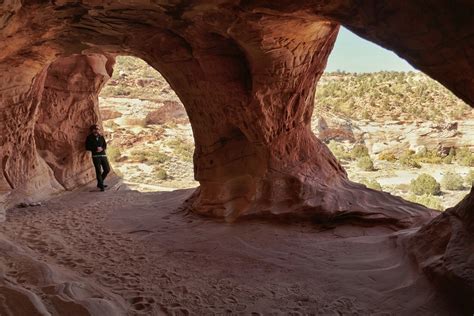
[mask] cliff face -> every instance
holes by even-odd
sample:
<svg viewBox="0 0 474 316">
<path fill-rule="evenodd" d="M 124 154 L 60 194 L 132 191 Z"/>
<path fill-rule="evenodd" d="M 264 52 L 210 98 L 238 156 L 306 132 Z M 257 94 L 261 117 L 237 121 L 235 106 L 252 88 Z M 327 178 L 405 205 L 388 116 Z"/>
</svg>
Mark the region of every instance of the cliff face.
<svg viewBox="0 0 474 316">
<path fill-rule="evenodd" d="M 71 189 L 92 179 L 91 169 L 81 145 L 86 126 L 97 119 L 97 93 L 111 74 L 113 61 L 108 54 L 129 54 L 142 58 L 163 74 L 183 102 L 192 125 L 195 139 L 195 176 L 201 185 L 191 202 L 194 211 L 201 214 L 220 217 L 230 221 L 243 217 L 262 216 L 293 218 L 312 218 L 322 221 L 347 220 L 388 224 L 404 227 L 421 224 L 434 217 L 434 213 L 422 207 L 350 182 L 343 169 L 324 144 L 311 133 L 310 122 L 315 88 L 337 35 L 340 23 L 364 37 L 393 50 L 418 68 L 439 81 L 470 104 L 474 104 L 474 26 L 471 19 L 474 5 L 467 1 L 457 1 L 455 5 L 444 1 L 434 1 L 427 7 L 426 1 L 358 1 L 348 0 L 326 1 L 305 0 L 277 1 L 127 1 L 115 2 L 95 0 L 81 1 L 27 1 L 13 0 L 2 3 L 0 11 L 0 159 L 1 163 L 0 186 L 3 198 L 13 203 L 18 196 L 41 196 L 58 190 Z M 472 210 L 472 199 L 467 199 L 465 210 Z M 468 232 L 472 235 L 472 223 L 465 224 Z M 471 222 L 472 216 L 463 219 Z"/>
</svg>

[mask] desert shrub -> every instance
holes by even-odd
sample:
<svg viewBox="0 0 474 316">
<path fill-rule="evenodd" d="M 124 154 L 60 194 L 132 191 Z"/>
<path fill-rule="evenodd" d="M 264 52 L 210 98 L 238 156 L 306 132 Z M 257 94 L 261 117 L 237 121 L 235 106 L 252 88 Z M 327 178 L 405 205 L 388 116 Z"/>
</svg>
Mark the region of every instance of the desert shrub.
<svg viewBox="0 0 474 316">
<path fill-rule="evenodd" d="M 173 149 L 174 153 L 178 155 L 179 157 L 185 161 L 190 161 L 191 163 L 193 159 L 194 149 L 194 144 L 184 139 L 178 138 L 177 138 L 167 142 L 166 145 Z"/>
<path fill-rule="evenodd" d="M 343 145 L 333 140 L 331 140 L 328 145 L 328 147 L 330 150 L 334 155 L 334 156 L 340 160 L 346 159 L 350 159 L 350 153 L 347 151 L 346 150 Z"/>
<path fill-rule="evenodd" d="M 439 195 L 441 192 L 440 188 L 440 184 L 437 182 L 435 178 L 430 175 L 424 173 L 420 175 L 417 178 L 412 180 L 410 184 L 410 188 L 411 192 L 417 195 Z"/>
<path fill-rule="evenodd" d="M 433 164 L 439 164 L 443 163 L 443 158 L 438 151 L 434 150 L 425 150 L 421 152 L 414 155 L 413 156 L 414 159 L 418 162 Z"/>
<path fill-rule="evenodd" d="M 414 152 L 410 150 L 407 150 L 401 155 L 399 160 L 401 164 L 401 165 L 412 168 L 421 168 L 421 166 L 416 160 L 414 156 Z"/>
<path fill-rule="evenodd" d="M 144 163 L 149 162 L 147 163 L 154 164 L 160 164 L 166 162 L 170 160 L 170 157 L 166 154 L 162 152 L 157 148 L 153 149 L 149 149 L 135 150 L 130 153 L 130 160 L 132 161 Z"/>
<path fill-rule="evenodd" d="M 441 182 L 442 187 L 447 190 L 462 190 L 464 189 L 463 182 L 464 182 L 462 177 L 458 174 L 453 172 L 447 172 L 447 173 L 443 175 Z"/>
<path fill-rule="evenodd" d="M 351 150 L 350 154 L 351 154 L 352 159 L 356 160 L 357 159 L 364 157 L 368 157 L 369 156 L 368 149 L 364 144 L 356 144 Z"/>
<path fill-rule="evenodd" d="M 450 148 L 449 154 L 445 157 L 443 159 L 443 163 L 448 164 L 452 164 L 453 161 L 455 157 L 455 152 L 454 148 Z"/>
<path fill-rule="evenodd" d="M 474 153 L 473 153 L 467 148 L 460 148 L 462 149 L 458 149 L 455 156 L 456 158 L 456 160 L 460 165 L 473 167 L 474 165 Z"/>
<path fill-rule="evenodd" d="M 430 195 L 419 195 L 411 194 L 407 196 L 406 195 L 405 199 L 412 202 L 420 204 L 432 209 L 440 210 L 440 211 L 444 210 L 444 209 L 440 200 L 440 199 L 434 196 Z"/>
<path fill-rule="evenodd" d="M 391 151 L 384 151 L 380 153 L 378 157 L 379 160 L 383 160 L 391 162 L 393 162 L 397 160 L 395 153 Z"/>
<path fill-rule="evenodd" d="M 168 177 L 167 172 L 163 169 L 159 168 L 156 168 L 154 171 L 154 175 L 155 175 L 157 179 L 162 180 L 166 180 Z"/>
<path fill-rule="evenodd" d="M 380 191 L 382 191 L 382 188 L 380 184 L 374 179 L 367 179 L 365 178 L 361 180 L 360 183 L 365 185 L 368 188 Z"/>
<path fill-rule="evenodd" d="M 474 170 L 471 169 L 468 174 L 467 174 L 465 179 L 466 183 L 466 184 L 469 188 L 473 186 L 474 184 Z"/>
<path fill-rule="evenodd" d="M 357 167 L 365 171 L 372 171 L 376 170 L 374 168 L 373 162 L 370 157 L 366 156 L 362 157 L 357 160 Z"/>
<path fill-rule="evenodd" d="M 130 152 L 130 162 L 138 162 L 142 163 L 147 162 L 147 155 L 141 150 L 134 150 Z"/>
<path fill-rule="evenodd" d="M 148 154 L 148 161 L 150 161 L 152 163 L 160 164 L 168 161 L 170 158 L 167 154 L 163 153 L 158 150 L 154 150 Z"/>
<path fill-rule="evenodd" d="M 113 162 L 117 162 L 118 160 L 121 156 L 121 152 L 119 148 L 117 147 L 110 146 L 107 150 L 107 154 L 109 159 Z"/>
</svg>

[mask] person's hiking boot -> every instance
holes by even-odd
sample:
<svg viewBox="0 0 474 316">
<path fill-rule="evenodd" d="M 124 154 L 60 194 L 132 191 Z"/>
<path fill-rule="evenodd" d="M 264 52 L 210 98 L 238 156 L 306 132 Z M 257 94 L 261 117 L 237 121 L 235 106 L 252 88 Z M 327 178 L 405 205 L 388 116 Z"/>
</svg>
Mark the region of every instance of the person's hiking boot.
<svg viewBox="0 0 474 316">
<path fill-rule="evenodd" d="M 108 185 L 104 184 L 103 187 L 104 188 L 108 187 Z M 97 185 L 97 188 L 101 188 L 100 185 Z"/>
</svg>

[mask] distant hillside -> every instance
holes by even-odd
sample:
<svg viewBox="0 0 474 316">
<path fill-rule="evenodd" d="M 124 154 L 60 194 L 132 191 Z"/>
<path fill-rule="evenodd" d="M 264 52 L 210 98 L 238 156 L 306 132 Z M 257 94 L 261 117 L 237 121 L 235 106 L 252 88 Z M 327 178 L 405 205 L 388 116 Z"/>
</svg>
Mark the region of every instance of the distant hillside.
<svg viewBox="0 0 474 316">
<path fill-rule="evenodd" d="M 119 97 L 134 98 L 138 99 L 159 101 L 166 100 L 178 100 L 177 96 L 160 73 L 150 66 L 144 61 L 138 58 L 125 56 L 119 56 L 115 64 L 113 76 L 101 92 L 101 97 Z"/>
<path fill-rule="evenodd" d="M 408 121 L 417 120 L 432 121 L 459 120 L 473 113 L 472 109 L 443 86 L 422 73 L 416 72 L 383 72 L 359 74 L 340 72 L 331 72 L 323 75 L 317 88 L 315 106 L 315 115 L 322 113 L 331 113 L 352 119 L 385 120 L 397 120 Z"/>
<path fill-rule="evenodd" d="M 330 113 L 352 119 L 365 119 L 377 121 L 386 120 L 394 120 L 411 121 L 416 120 L 433 121 L 458 120 L 472 115 L 472 109 L 440 84 L 420 72 L 382 72 L 362 74 L 356 74 L 341 72 L 333 72 L 323 74 L 317 88 L 314 115 Z M 162 76 L 150 66 L 138 58 L 122 56 L 118 57 L 113 77 L 102 91 L 101 96 L 106 97 L 125 97 L 160 101 L 165 100 L 179 100 Z"/>
</svg>

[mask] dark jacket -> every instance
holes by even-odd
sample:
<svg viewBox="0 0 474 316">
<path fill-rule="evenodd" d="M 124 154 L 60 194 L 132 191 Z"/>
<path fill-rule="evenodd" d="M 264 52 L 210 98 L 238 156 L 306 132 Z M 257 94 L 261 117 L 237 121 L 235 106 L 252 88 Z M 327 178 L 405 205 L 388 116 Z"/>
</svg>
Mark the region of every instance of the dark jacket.
<svg viewBox="0 0 474 316">
<path fill-rule="evenodd" d="M 105 138 L 102 135 L 96 136 L 93 134 L 91 134 L 87 136 L 87 137 L 85 146 L 87 150 L 92 152 L 92 156 L 101 156 L 106 155 L 106 151 L 107 145 Z M 104 151 L 100 152 L 97 152 L 97 147 L 102 147 Z"/>
</svg>

